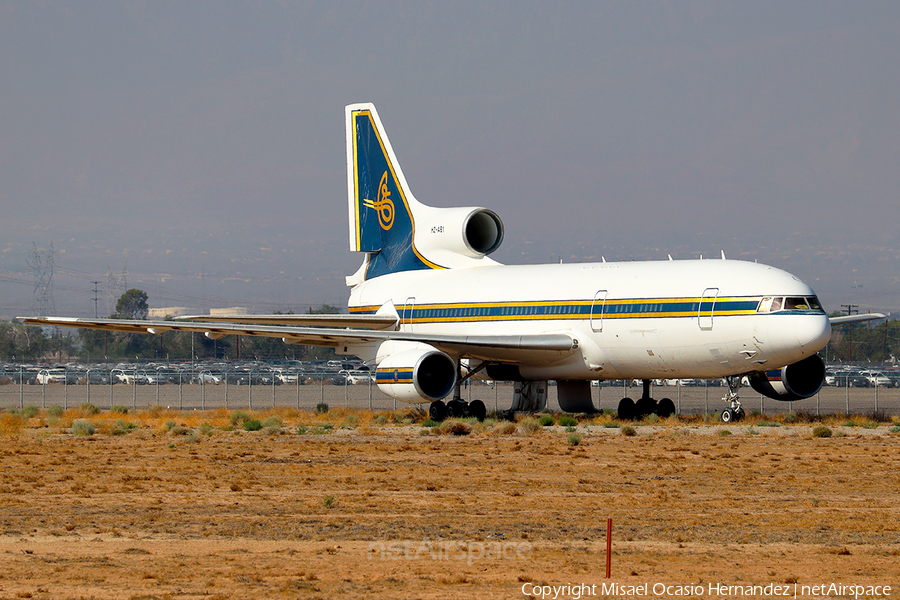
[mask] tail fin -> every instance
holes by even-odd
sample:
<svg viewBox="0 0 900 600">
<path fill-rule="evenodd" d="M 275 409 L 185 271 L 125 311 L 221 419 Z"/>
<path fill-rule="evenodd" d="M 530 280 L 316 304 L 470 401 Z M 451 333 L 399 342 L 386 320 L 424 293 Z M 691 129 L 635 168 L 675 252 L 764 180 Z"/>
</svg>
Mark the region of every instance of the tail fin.
<svg viewBox="0 0 900 600">
<path fill-rule="evenodd" d="M 350 250 L 368 253 L 362 278 L 367 279 L 394 272 L 441 267 L 424 258 L 415 248 L 415 212 L 424 208 L 412 195 L 374 106 L 370 104 L 354 104 L 346 107 L 347 167 L 349 205 Z"/>
</svg>

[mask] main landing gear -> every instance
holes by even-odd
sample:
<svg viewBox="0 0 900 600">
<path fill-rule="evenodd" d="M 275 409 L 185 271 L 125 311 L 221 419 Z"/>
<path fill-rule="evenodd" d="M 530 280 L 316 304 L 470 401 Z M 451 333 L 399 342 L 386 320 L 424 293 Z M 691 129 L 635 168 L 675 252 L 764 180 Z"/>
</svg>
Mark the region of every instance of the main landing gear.
<svg viewBox="0 0 900 600">
<path fill-rule="evenodd" d="M 641 398 L 635 402 L 630 398 L 626 397 L 621 400 L 618 406 L 618 415 L 620 419 L 639 419 L 651 414 L 655 414 L 662 418 L 668 417 L 675 413 L 675 406 L 673 401 L 667 397 L 657 401 L 650 396 L 650 380 L 642 380 L 643 390 Z"/>
<path fill-rule="evenodd" d="M 721 414 L 721 418 L 722 422 L 727 423 L 736 422 L 742 420 L 745 416 L 745 412 L 739 400 L 738 391 L 741 386 L 740 377 L 734 376 L 725 378 L 728 388 L 728 392 L 722 400 L 731 404 L 723 410 Z"/>
<path fill-rule="evenodd" d="M 440 422 L 447 418 L 464 418 L 473 417 L 482 422 L 486 416 L 486 405 L 480 400 L 466 402 L 461 399 L 461 385 L 487 365 L 483 362 L 476 368 L 469 371 L 466 376 L 462 377 L 460 365 L 457 363 L 458 376 L 453 395 L 453 399 L 445 403 L 441 400 L 433 401 L 429 407 L 429 418 L 434 421 Z"/>
<path fill-rule="evenodd" d="M 440 422 L 447 418 L 462 418 L 473 417 L 480 421 L 484 420 L 486 416 L 486 405 L 480 400 L 475 400 L 468 403 L 460 399 L 453 399 L 445 403 L 440 400 L 431 403 L 429 407 L 429 418 L 434 421 Z"/>
</svg>

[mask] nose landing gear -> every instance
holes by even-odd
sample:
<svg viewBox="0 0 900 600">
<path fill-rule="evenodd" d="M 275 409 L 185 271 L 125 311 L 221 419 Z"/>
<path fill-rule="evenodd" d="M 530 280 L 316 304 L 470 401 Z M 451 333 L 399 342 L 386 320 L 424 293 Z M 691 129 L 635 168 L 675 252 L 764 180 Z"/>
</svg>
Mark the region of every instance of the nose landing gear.
<svg viewBox="0 0 900 600">
<path fill-rule="evenodd" d="M 741 420 L 745 417 L 745 413 L 738 396 L 738 391 L 741 386 L 741 380 L 739 376 L 731 376 L 725 378 L 729 390 L 723 400 L 731 405 L 722 410 L 721 417 L 722 422 L 727 423 L 736 422 Z"/>
</svg>

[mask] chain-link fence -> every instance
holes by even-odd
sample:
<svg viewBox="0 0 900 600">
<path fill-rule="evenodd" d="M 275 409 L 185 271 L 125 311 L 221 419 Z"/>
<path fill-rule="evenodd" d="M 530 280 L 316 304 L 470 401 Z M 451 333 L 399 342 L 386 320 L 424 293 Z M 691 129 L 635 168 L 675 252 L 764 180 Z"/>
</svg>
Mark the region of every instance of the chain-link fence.
<svg viewBox="0 0 900 600">
<path fill-rule="evenodd" d="M 320 371 L 278 371 L 269 369 L 153 368 L 130 368 L 93 367 L 56 369 L 8 368 L 0 371 L 0 408 L 22 408 L 28 406 L 73 408 L 87 402 L 102 409 L 117 406 L 140 409 L 158 405 L 179 410 L 294 408 L 300 410 L 312 410 L 322 402 L 332 408 L 391 410 L 407 406 L 380 392 L 369 374 Z M 801 401 L 781 402 L 765 397 L 748 388 L 741 388 L 741 399 L 747 412 L 758 411 L 769 415 L 801 410 L 813 414 L 879 414 L 885 416 L 900 416 L 900 388 L 875 386 L 871 387 L 823 387 L 819 394 Z M 695 380 L 690 384 L 654 385 L 651 393 L 655 399 L 671 398 L 679 414 L 696 414 L 721 411 L 725 404 L 722 399 L 726 390 L 717 380 Z M 463 400 L 482 400 L 489 410 L 508 410 L 513 402 L 514 386 L 506 381 L 489 383 L 475 380 L 462 387 Z M 618 381 L 591 387 L 595 408 L 614 411 L 622 397 L 640 398 L 641 385 Z M 548 387 L 548 409 L 559 411 L 555 384 Z"/>
</svg>

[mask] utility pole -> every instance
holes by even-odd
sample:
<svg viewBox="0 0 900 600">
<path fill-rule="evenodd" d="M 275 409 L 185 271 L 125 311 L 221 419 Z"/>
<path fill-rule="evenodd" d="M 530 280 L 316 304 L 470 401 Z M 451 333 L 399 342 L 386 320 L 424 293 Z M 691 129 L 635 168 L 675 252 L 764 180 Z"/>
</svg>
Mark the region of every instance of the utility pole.
<svg viewBox="0 0 900 600">
<path fill-rule="evenodd" d="M 53 278 L 55 267 L 55 258 L 56 252 L 51 241 L 49 249 L 39 251 L 34 241 L 31 260 L 26 261 L 32 271 L 34 279 L 33 308 L 39 315 L 48 315 L 55 314 L 55 304 L 53 296 Z"/>
<path fill-rule="evenodd" d="M 848 362 L 852 362 L 852 323 L 847 323 L 848 341 Z M 854 304 L 845 304 L 847 305 L 842 305 L 842 309 L 846 312 L 848 316 L 855 314 L 858 314 L 858 305 Z"/>
<path fill-rule="evenodd" d="M 98 281 L 91 281 L 94 287 L 94 291 L 93 300 L 95 307 L 95 318 L 99 317 L 98 316 L 98 298 L 99 300 L 98 291 L 98 285 L 102 282 Z"/>
</svg>

